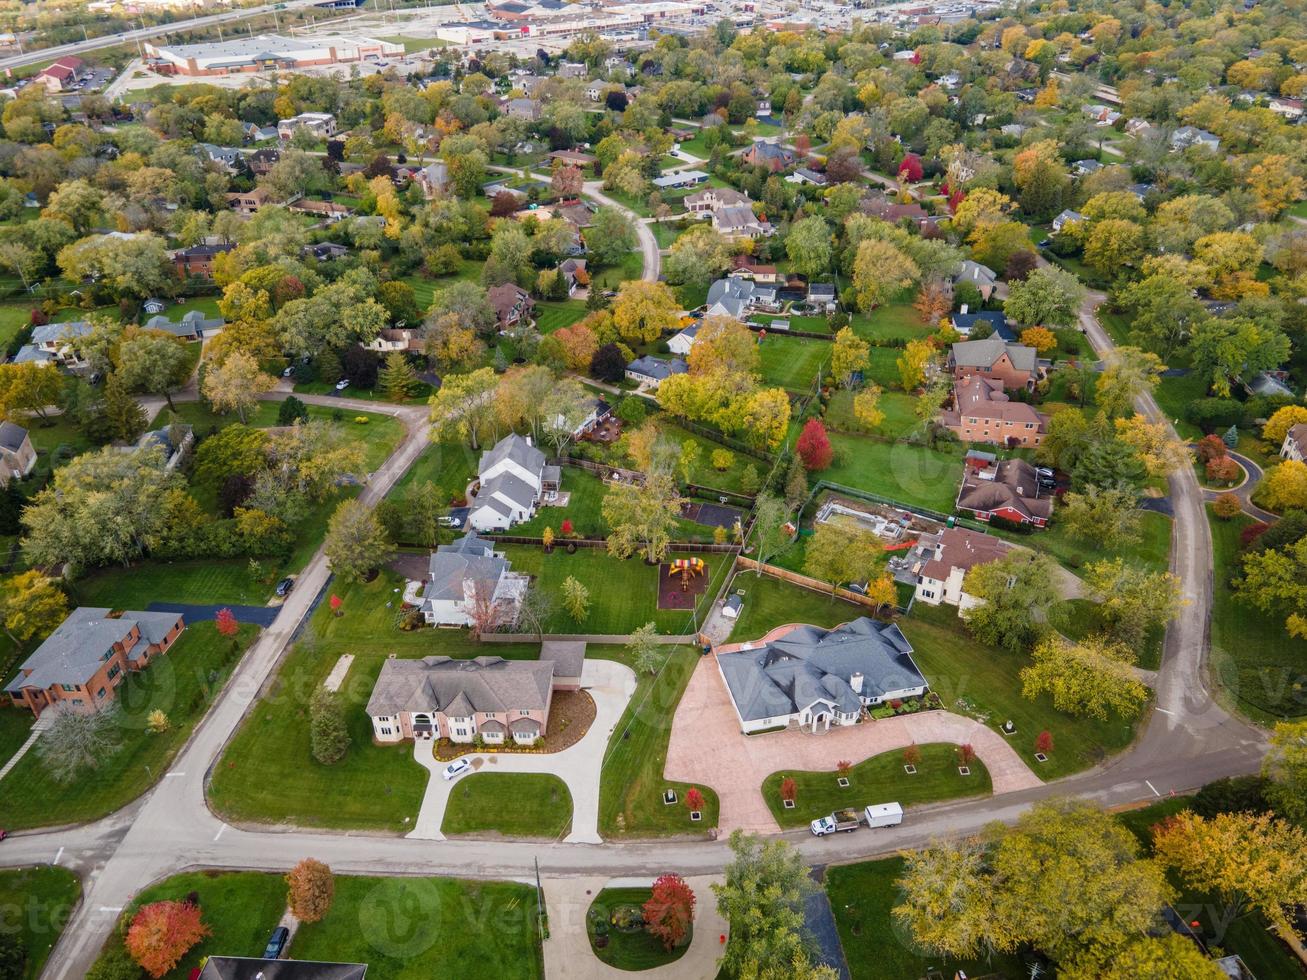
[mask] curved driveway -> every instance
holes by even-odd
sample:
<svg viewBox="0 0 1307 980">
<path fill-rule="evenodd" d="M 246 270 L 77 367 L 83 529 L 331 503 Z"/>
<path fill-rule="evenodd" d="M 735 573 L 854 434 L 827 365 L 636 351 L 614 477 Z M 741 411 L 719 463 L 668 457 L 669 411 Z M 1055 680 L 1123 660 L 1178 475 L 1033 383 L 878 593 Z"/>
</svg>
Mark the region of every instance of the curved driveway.
<svg viewBox="0 0 1307 980">
<path fill-rule="evenodd" d="M 725 842 L 689 841 L 589 844 L 415 840 L 339 833 L 236 829 L 225 826 L 206 806 L 205 778 L 285 652 L 310 603 L 330 577 L 321 551 L 317 552 L 276 621 L 247 652 L 218 699 L 163 779 L 144 798 L 103 820 L 74 828 L 16 835 L 0 846 L 0 865 L 17 866 L 60 861 L 83 874 L 84 901 L 52 954 L 44 976 L 81 980 L 130 897 L 150 882 L 185 869 L 202 867 L 286 870 L 306 855 L 326 860 L 337 872 L 380 875 L 441 875 L 523 878 L 537 865 L 545 875 L 651 875 L 670 869 L 687 876 L 717 873 L 730 857 Z M 1003 795 L 924 808 L 900 827 L 816 840 L 801 831 L 788 834 L 813 863 L 851 861 L 921 846 L 933 838 L 974 832 L 992 820 L 1014 821 L 1034 800 L 1076 793 L 1106 806 L 1126 805 L 1193 788 L 1215 778 L 1254 771 L 1265 752 L 1265 733 L 1227 713 L 1213 701 L 1205 687 L 1213 553 L 1201 493 L 1191 467 L 1170 478 L 1176 514 L 1171 566 L 1180 579 L 1187 609 L 1168 627 L 1154 710 L 1131 750 L 1084 774 Z M 362 499 L 377 502 L 425 448 L 429 431 L 421 407 L 395 410 L 408 426 L 407 438 L 369 481 Z M 1099 354 L 1110 359 L 1113 346 L 1093 314 L 1102 294 L 1090 294 L 1080 312 L 1086 333 Z M 1152 419 L 1163 418 L 1152 398 L 1144 397 L 1138 407 Z"/>
</svg>

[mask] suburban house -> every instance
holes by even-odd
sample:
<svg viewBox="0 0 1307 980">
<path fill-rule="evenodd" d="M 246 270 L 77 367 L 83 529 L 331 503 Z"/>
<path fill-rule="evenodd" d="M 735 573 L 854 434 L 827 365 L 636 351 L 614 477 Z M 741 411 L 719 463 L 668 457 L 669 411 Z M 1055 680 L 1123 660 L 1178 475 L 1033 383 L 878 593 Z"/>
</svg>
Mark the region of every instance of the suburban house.
<svg viewBox="0 0 1307 980">
<path fill-rule="evenodd" d="M 230 174 L 236 174 L 244 168 L 245 162 L 239 149 L 224 147 L 209 143 L 196 143 L 195 151 L 202 159 L 216 164 Z"/>
<path fill-rule="evenodd" d="M 319 262 L 324 262 L 345 257 L 350 253 L 349 247 L 343 244 L 330 242 L 321 242 L 316 244 L 306 245 L 301 248 L 301 257 L 312 258 Z"/>
<path fill-rule="evenodd" d="M 274 147 L 267 147 L 256 150 L 248 156 L 247 161 L 251 172 L 257 176 L 263 176 L 270 172 L 275 165 L 280 161 L 281 154 L 280 150 Z M 276 138 L 276 131 L 271 129 L 271 137 Z"/>
<path fill-rule="evenodd" d="M 751 256 L 737 255 L 732 257 L 729 275 L 733 277 L 748 279 L 761 284 L 778 285 L 784 282 L 784 278 L 778 271 L 776 266 L 759 264 Z"/>
<path fill-rule="evenodd" d="M 742 730 L 745 734 L 782 727 L 793 727 L 812 732 L 826 731 L 832 726 L 851 725 L 859 722 L 864 708 L 890 700 L 921 696 L 928 684 L 912 658 L 912 647 L 897 626 L 862 617 L 830 630 L 807 625 L 791 624 L 777 628 L 758 641 L 721 647 L 716 652 L 717 663 L 733 703 Z"/>
<path fill-rule="evenodd" d="M 1281 458 L 1300 462 L 1307 461 L 1307 423 L 1298 423 L 1290 428 L 1287 432 L 1279 454 Z M 3 442 L 3 428 L 0 428 L 0 442 Z"/>
<path fill-rule="evenodd" d="M 1219 137 L 1205 130 L 1192 126 L 1186 125 L 1175 130 L 1170 136 L 1170 146 L 1173 151 L 1181 151 L 1194 146 L 1199 146 L 1212 151 L 1219 149 L 1220 143 Z"/>
<path fill-rule="evenodd" d="M 769 236 L 775 233 L 774 226 L 757 216 L 750 205 L 741 204 L 721 207 L 712 212 L 711 220 L 714 230 L 729 240 L 752 239 Z"/>
<path fill-rule="evenodd" d="M 72 344 L 72 340 L 90 333 L 92 329 L 91 323 L 83 321 L 71 321 L 60 323 L 44 324 L 33 329 L 30 343 L 20 348 L 14 359 L 15 363 L 34 361 L 45 363 L 57 363 L 71 368 L 84 366 Z"/>
<path fill-rule="evenodd" d="M 786 182 L 797 184 L 806 184 L 819 187 L 827 186 L 828 180 L 825 174 L 806 167 L 799 167 L 791 174 L 785 178 Z"/>
<path fill-rule="evenodd" d="M 750 311 L 777 312 L 781 309 L 776 286 L 763 284 L 753 280 L 733 276 L 714 281 L 709 288 L 706 297 L 706 316 L 722 315 L 742 320 Z"/>
<path fill-rule="evenodd" d="M 963 282 L 969 282 L 978 289 L 983 300 L 988 301 L 992 296 L 997 284 L 997 275 L 992 269 L 971 260 L 965 260 L 961 263 L 958 273 L 954 276 L 953 283 L 955 287 Z"/>
<path fill-rule="evenodd" d="M 423 338 L 411 328 L 382 328 L 374 339 L 364 346 L 368 349 L 384 354 L 396 351 L 405 352 L 411 351 L 418 352 L 424 350 Z"/>
<path fill-rule="evenodd" d="M 811 283 L 809 286 L 806 301 L 809 306 L 828 313 L 833 312 L 837 309 L 837 299 L 835 287 L 832 283 Z"/>
<path fill-rule="evenodd" d="M 1040 445 L 1047 430 L 1048 416 L 1027 403 L 1011 401 L 1000 380 L 972 375 L 954 385 L 954 407 L 942 413 L 942 423 L 963 442 L 984 442 L 1013 447 L 1034 447 Z"/>
<path fill-rule="evenodd" d="M 1087 176 L 1097 172 L 1102 169 L 1102 165 L 1099 161 L 1090 159 L 1084 159 L 1073 162 L 1072 166 L 1074 175 L 1079 176 Z"/>
<path fill-rule="evenodd" d="M 447 163 L 442 160 L 436 160 L 430 164 L 417 170 L 412 177 L 421 189 L 425 199 L 429 200 L 441 193 L 447 188 L 449 180 Z"/>
<path fill-rule="evenodd" d="M 190 424 L 178 423 L 143 433 L 136 444 L 136 449 L 156 448 L 160 451 L 166 472 L 174 470 L 184 461 L 195 443 L 193 428 Z"/>
<path fill-rule="evenodd" d="M 668 340 L 668 348 L 672 353 L 683 356 L 688 356 L 693 346 L 703 320 L 697 320 L 685 327 Z"/>
<path fill-rule="evenodd" d="M 639 385 L 641 390 L 655 390 L 663 380 L 675 374 L 688 373 L 688 365 L 684 359 L 677 357 L 665 360 L 649 355 L 645 355 L 629 363 L 625 370 L 625 378 Z"/>
<path fill-rule="evenodd" d="M 100 710 L 114 700 L 116 690 L 128 672 L 146 668 L 153 658 L 167 652 L 184 628 L 183 617 L 177 613 L 127 611 L 115 616 L 109 608 L 79 607 L 73 611 L 20 666 L 18 675 L 5 689 L 17 707 L 26 707 L 37 717 L 49 706 L 84 713 Z"/>
<path fill-rule="evenodd" d="M 247 192 L 233 192 L 226 195 L 229 206 L 238 213 L 247 216 L 251 215 L 258 211 L 263 205 L 271 202 L 272 198 L 271 192 L 265 187 L 258 186 Z"/>
<path fill-rule="evenodd" d="M 352 964 L 288 959 L 276 960 L 248 957 L 207 956 L 195 980 L 291 980 L 365 980 L 368 966 L 364 964 Z"/>
<path fill-rule="evenodd" d="M 213 278 L 213 269 L 214 259 L 219 255 L 235 250 L 235 243 L 220 243 L 218 244 L 201 244 L 178 249 L 170 253 L 170 258 L 180 279 L 195 278 L 208 280 Z"/>
<path fill-rule="evenodd" d="M 242 127 L 244 137 L 247 142 L 259 142 L 276 139 L 278 135 L 276 127 L 264 126 L 251 122 L 245 122 Z"/>
<path fill-rule="evenodd" d="M 512 572 L 510 563 L 503 555 L 493 550 L 493 543 L 482 539 L 473 531 L 451 544 L 439 546 L 430 556 L 427 579 L 424 583 L 420 600 L 414 597 L 426 623 L 435 626 L 470 626 L 480 617 L 498 622 L 511 622 L 515 618 L 529 581 L 528 576 Z"/>
<path fill-rule="evenodd" d="M 949 358 L 949 368 L 957 382 L 976 376 L 999 381 L 1005 389 L 1020 389 L 1033 390 L 1037 373 L 1037 353 L 1033 347 L 1010 343 L 995 335 L 981 340 L 959 342 L 952 345 Z"/>
<path fill-rule="evenodd" d="M 538 121 L 543 116 L 543 109 L 540 103 L 533 99 L 525 98 L 509 99 L 504 110 L 508 116 L 532 122 Z"/>
<path fill-rule="evenodd" d="M 512 283 L 505 283 L 491 288 L 487 291 L 487 300 L 495 312 L 500 330 L 506 330 L 529 318 L 534 308 L 534 301 L 526 291 Z"/>
<path fill-rule="evenodd" d="M 782 146 L 777 142 L 773 142 L 763 139 L 756 139 L 742 157 L 743 161 L 751 166 L 763 167 L 775 173 L 785 170 L 794 165 L 796 158 L 795 152 Z"/>
<path fill-rule="evenodd" d="M 1009 547 L 1005 542 L 994 536 L 959 527 L 950 527 L 936 535 L 922 535 L 913 551 L 911 559 L 917 580 L 914 598 L 932 605 L 947 604 L 959 607 L 959 613 L 977 604 L 978 600 L 963 590 L 965 575 L 973 567 L 1001 559 L 1008 553 Z"/>
<path fill-rule="evenodd" d="M 691 169 L 691 170 L 672 171 L 654 179 L 652 183 L 658 190 L 665 190 L 696 186 L 708 180 L 709 176 L 706 172 Z"/>
<path fill-rule="evenodd" d="M 905 218 L 915 223 L 920 223 L 928 216 L 927 211 L 917 202 L 903 203 L 891 200 L 883 194 L 875 194 L 863 197 L 859 203 L 859 210 L 868 215 L 892 223 L 896 223 Z"/>
<path fill-rule="evenodd" d="M 966 313 L 964 304 L 964 311 L 952 314 L 949 318 L 954 330 L 965 337 L 969 337 L 978 325 L 990 327 L 991 336 L 997 336 L 1009 342 L 1015 342 L 1017 336 L 1008 326 L 1005 315 L 999 311 L 983 311 L 976 313 Z"/>
<path fill-rule="evenodd" d="M 1271 99 L 1268 104 L 1269 109 L 1291 121 L 1303 118 L 1304 103 L 1302 99 L 1281 97 Z"/>
<path fill-rule="evenodd" d="M 591 154 L 575 150 L 557 150 L 548 154 L 548 159 L 555 161 L 562 166 L 575 166 L 583 170 L 587 167 L 593 166 L 597 161 L 597 157 Z"/>
<path fill-rule="evenodd" d="M 333 201 L 315 200 L 302 198 L 288 206 L 288 210 L 293 213 L 304 214 L 325 219 L 326 223 L 334 223 L 354 215 L 354 209 Z"/>
<path fill-rule="evenodd" d="M 694 213 L 710 213 L 715 211 L 719 208 L 740 205 L 750 205 L 750 199 L 747 194 L 730 188 L 709 187 L 689 195 L 683 200 L 682 205 L 687 212 Z"/>
<path fill-rule="evenodd" d="M 302 129 L 307 131 L 313 136 L 325 139 L 336 134 L 336 120 L 333 114 L 317 112 L 305 112 L 287 119 L 280 120 L 277 127 L 278 135 L 282 140 L 289 140 L 297 131 Z"/>
<path fill-rule="evenodd" d="M 532 517 L 542 499 L 550 499 L 557 493 L 561 480 L 560 467 L 547 465 L 545 454 L 531 444 L 528 438 L 512 433 L 482 455 L 479 465 L 477 487 L 470 502 L 468 525 L 478 531 L 501 530 Z"/>
<path fill-rule="evenodd" d="M 466 745 L 478 739 L 489 744 L 531 745 L 546 733 L 553 692 L 570 687 L 559 680 L 579 680 L 581 666 L 570 662 L 576 659 L 574 648 L 579 648 L 584 659 L 584 644 L 562 644 L 561 659 L 547 659 L 547 648 L 556 645 L 544 644 L 539 660 L 507 660 L 493 655 L 465 660 L 433 655 L 419 659 L 388 659 L 383 665 L 367 706 L 377 743 L 443 739 Z"/>
<path fill-rule="evenodd" d="M 591 430 L 602 421 L 611 416 L 613 407 L 604 399 L 596 396 L 587 401 L 587 414 L 578 422 L 573 425 L 570 431 L 573 438 L 579 438 Z M 560 413 L 555 418 L 552 424 L 553 429 L 561 429 L 567 425 L 567 420 L 564 415 Z"/>
<path fill-rule="evenodd" d="M 971 451 L 967 454 L 963 477 L 956 503 L 958 509 L 972 513 L 978 520 L 989 521 L 993 515 L 1015 523 L 1046 527 L 1054 506 L 1052 492 L 1041 488 L 1039 475 L 1032 464 L 1020 458 L 997 461 L 992 454 Z"/>
<path fill-rule="evenodd" d="M 1080 213 L 1070 209 L 1065 209 L 1052 220 L 1051 229 L 1054 234 L 1060 233 L 1066 225 L 1083 222 L 1087 219 Z"/>
<path fill-rule="evenodd" d="M 173 321 L 163 315 L 152 316 L 145 324 L 145 328 L 168 333 L 187 341 L 195 341 L 218 334 L 226 324 L 222 317 L 206 318 L 201 310 L 192 310 L 184 314 L 179 321 Z"/>
<path fill-rule="evenodd" d="M 36 465 L 37 457 L 27 429 L 7 420 L 0 423 L 0 486 L 7 485 L 11 479 L 20 479 L 28 475 Z"/>
<path fill-rule="evenodd" d="M 584 289 L 589 285 L 590 279 L 585 259 L 573 257 L 565 260 L 559 265 L 558 271 L 564 278 L 567 284 L 569 297 L 579 290 Z"/>
</svg>

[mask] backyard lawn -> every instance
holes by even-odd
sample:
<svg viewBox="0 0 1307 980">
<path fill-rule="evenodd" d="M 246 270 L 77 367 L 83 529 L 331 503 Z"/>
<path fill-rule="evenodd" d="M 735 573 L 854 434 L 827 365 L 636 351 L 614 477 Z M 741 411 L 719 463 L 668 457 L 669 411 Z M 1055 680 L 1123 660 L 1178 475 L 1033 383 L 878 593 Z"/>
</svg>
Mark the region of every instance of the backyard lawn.
<svg viewBox="0 0 1307 980">
<path fill-rule="evenodd" d="M 777 823 L 784 829 L 807 826 L 811 821 L 845 808 L 861 811 L 867 804 L 895 801 L 905 806 L 990 794 L 993 787 L 987 769 L 978 758 L 969 763 L 970 775 L 962 776 L 958 769 L 957 746 L 944 743 L 919 744 L 921 759 L 916 763 L 917 773 L 909 775 L 905 770 L 902 751 L 885 752 L 865 760 L 849 770 L 849 787 L 839 787 L 836 772 L 779 771 L 771 774 L 763 782 L 762 793 Z M 782 781 L 788 777 L 794 779 L 797 790 L 794 809 L 783 807 L 779 791 Z"/>
<path fill-rule="evenodd" d="M 934 332 L 934 328 L 923 322 L 910 303 L 896 302 L 884 305 L 869 313 L 854 314 L 851 319 L 851 325 L 858 336 L 871 341 L 904 340 L 920 339 Z"/>
<path fill-rule="evenodd" d="M 843 389 L 836 392 L 831 399 L 827 414 L 827 426 L 846 432 L 867 431 L 886 438 L 897 439 L 922 428 L 923 424 L 917 417 L 914 410 L 916 402 L 914 398 L 899 391 L 883 390 L 876 407 L 885 415 L 880 424 L 870 431 L 854 416 L 853 405 L 856 391 Z"/>
<path fill-rule="evenodd" d="M 571 299 L 559 302 L 538 301 L 535 308 L 536 327 L 541 334 L 547 334 L 571 325 L 584 318 L 587 313 L 584 300 Z"/>
<path fill-rule="evenodd" d="M 625 932 L 609 924 L 606 931 L 607 943 L 602 949 L 595 944 L 596 928 L 600 923 L 609 923 L 613 913 L 624 906 L 642 907 L 652 896 L 652 888 L 639 888 L 604 888 L 595 898 L 588 911 L 587 928 L 593 953 L 602 962 L 619 970 L 638 971 L 653 969 L 678 960 L 688 948 L 694 938 L 692 925 L 680 946 L 668 951 L 660 940 L 641 927 Z M 700 900 L 707 900 L 710 896 L 703 896 Z"/>
<path fill-rule="evenodd" d="M 811 475 L 810 480 L 815 483 L 818 479 L 869 492 L 899 503 L 914 505 L 947 514 L 953 513 L 962 467 L 959 452 L 943 452 L 904 443 L 886 443 L 832 432 L 829 437 L 836 453 L 835 462 L 830 468 Z"/>
<path fill-rule="evenodd" d="M 1211 516 L 1209 511 L 1214 563 L 1213 599 L 1211 629 L 1211 670 L 1221 689 L 1243 713 L 1264 724 L 1283 717 L 1303 718 L 1307 711 L 1301 692 L 1307 684 L 1307 641 L 1289 636 L 1283 625 L 1283 616 L 1269 615 L 1238 599 L 1229 584 L 1229 574 L 1238 569 L 1237 559 L 1241 530 L 1255 521 L 1242 514 L 1227 522 Z"/>
<path fill-rule="evenodd" d="M 706 786 L 698 787 L 705 800 L 701 822 L 691 822 L 684 802 L 690 784 L 667 781 L 663 777 L 672 717 L 699 659 L 699 650 L 689 646 L 666 647 L 667 658 L 656 676 L 639 671 L 637 688 L 628 707 L 613 732 L 604 757 L 601 774 L 599 822 L 600 833 L 607 838 L 644 838 L 696 833 L 716 826 L 719 806 L 715 792 Z M 625 647 L 591 647 L 586 654 L 631 664 Z M 666 806 L 661 795 L 669 787 L 677 791 L 678 802 Z"/>
<path fill-rule="evenodd" d="M 824 362 L 829 360 L 832 345 L 825 341 L 790 337 L 775 333 L 771 333 L 761 340 L 759 347 L 763 382 L 768 385 L 779 386 L 791 391 L 805 393 L 809 391 Z"/>
<path fill-rule="evenodd" d="M 868 608 L 840 598 L 787 583 L 775 578 L 748 571 L 739 571 L 730 585 L 730 593 L 743 592 L 743 609 L 729 637 L 732 643 L 756 640 L 778 626 L 794 623 L 803 623 L 825 628 L 833 627 L 868 614 Z"/>
<path fill-rule="evenodd" d="M 26 963 L 15 973 L 5 974 L 23 980 L 36 980 L 80 896 L 80 883 L 76 874 L 62 867 L 42 866 L 33 868 L 0 870 L 0 933 L 10 934 L 16 931 L 26 950 Z"/>
<path fill-rule="evenodd" d="M 661 416 L 663 430 L 681 446 L 690 441 L 700 446 L 696 463 L 691 473 L 691 482 L 704 486 L 735 492 L 742 491 L 742 475 L 751 466 L 762 479 L 766 478 L 772 467 L 772 463 L 735 450 L 726 450 L 730 455 L 729 465 L 723 470 L 716 469 L 712 464 L 713 453 L 724 448 L 722 445 L 683 428 L 666 416 Z"/>
<path fill-rule="evenodd" d="M 11 786 L 22 786 L 24 791 L 0 793 L 0 827 L 13 829 L 91 821 L 118 809 L 141 794 L 160 777 L 183 744 L 256 632 L 253 626 L 243 626 L 235 643 L 219 635 L 211 622 L 190 624 L 168 653 L 143 671 L 131 673 L 116 691 L 120 707 L 119 748 L 102 760 L 98 768 L 80 773 L 74 782 L 61 784 L 47 771 L 37 750 L 29 752 L 6 778 Z M 154 709 L 166 711 L 171 725 L 167 732 L 158 734 L 148 731 L 145 720 Z"/>
<path fill-rule="evenodd" d="M 572 821 L 572 801 L 567 785 L 558 776 L 546 773 L 500 773 L 483 770 L 460 778 L 451 791 L 442 827 L 445 835 L 502 835 L 514 838 L 538 838 L 560 840 L 570 833 Z M 496 757 L 490 756 L 490 765 Z"/>
</svg>

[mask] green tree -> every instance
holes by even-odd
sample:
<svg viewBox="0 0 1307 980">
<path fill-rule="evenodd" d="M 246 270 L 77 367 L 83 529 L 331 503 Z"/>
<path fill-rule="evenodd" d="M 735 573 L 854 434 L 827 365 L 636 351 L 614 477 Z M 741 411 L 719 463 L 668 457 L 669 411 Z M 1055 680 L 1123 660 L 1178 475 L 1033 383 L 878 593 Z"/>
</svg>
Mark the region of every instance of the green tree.
<svg viewBox="0 0 1307 980">
<path fill-rule="evenodd" d="M 393 545 L 373 509 L 357 499 L 348 499 L 340 503 L 330 519 L 324 543 L 324 551 L 334 574 L 345 582 L 361 581 L 384 561 L 393 550 Z"/>
<path fill-rule="evenodd" d="M 1277 722 L 1270 741 L 1270 750 L 1263 762 L 1263 774 L 1270 780 L 1266 793 L 1278 813 L 1298 825 L 1307 825 L 1307 721 Z"/>
<path fill-rule="evenodd" d="M 794 271 L 811 278 L 821 276 L 830 268 L 832 253 L 832 235 L 825 219 L 819 216 L 811 216 L 795 222 L 791 227 L 785 241 L 786 253 Z"/>
<path fill-rule="evenodd" d="M 1084 291 L 1078 279 L 1072 274 L 1054 266 L 1046 266 L 1036 270 L 1024 280 L 1009 284 L 1008 297 L 1004 304 L 1004 314 L 1021 324 L 1055 327 L 1068 327 L 1076 322 Z"/>
<path fill-rule="evenodd" d="M 662 645 L 655 624 L 651 622 L 643 625 L 630 634 L 626 647 L 633 667 L 637 673 L 656 674 L 664 660 Z"/>
<path fill-rule="evenodd" d="M 789 511 L 784 501 L 776 496 L 764 493 L 756 498 L 754 508 L 753 543 L 755 547 L 755 557 L 759 564 L 758 575 L 761 576 L 761 566 L 780 554 L 791 545 L 793 536 L 791 530 L 787 527 Z"/>
<path fill-rule="evenodd" d="M 603 519 L 610 529 L 606 544 L 610 554 L 624 559 L 638 551 L 643 551 L 645 560 L 651 564 L 662 561 L 678 523 L 683 502 L 674 479 L 668 472 L 656 471 L 649 474 L 643 485 L 625 484 L 610 489 L 604 498 L 601 508 Z"/>
<path fill-rule="evenodd" d="M 234 409 L 243 424 L 246 419 L 246 413 L 254 409 L 260 395 L 276 387 L 276 379 L 262 371 L 256 359 L 250 355 L 236 350 L 218 364 L 210 364 L 205 372 L 202 388 L 203 394 L 217 412 L 225 413 Z"/>
<path fill-rule="evenodd" d="M 31 570 L 14 575 L 0 583 L 0 624 L 15 646 L 20 648 L 34 637 L 48 635 L 68 616 L 68 599 L 56 579 L 48 577 L 38 570 Z"/>
<path fill-rule="evenodd" d="M 869 239 L 859 244 L 854 262 L 852 279 L 859 306 L 865 313 L 894 298 L 921 278 L 921 269 L 915 261 L 889 241 Z"/>
<path fill-rule="evenodd" d="M 831 355 L 831 372 L 842 386 L 847 387 L 851 385 L 854 373 L 864 371 L 870 363 L 870 343 L 856 335 L 851 327 L 844 327 L 836 334 Z"/>
<path fill-rule="evenodd" d="M 569 576 L 563 581 L 561 589 L 563 606 L 575 622 L 580 623 L 584 622 L 588 616 L 590 605 L 590 594 L 588 588 L 573 576 Z"/>
<path fill-rule="evenodd" d="M 586 245 L 590 255 L 597 266 L 610 266 L 618 264 L 626 254 L 630 253 L 637 245 L 637 236 L 634 224 L 624 211 L 608 204 L 597 209 L 591 220 L 591 226 L 586 233 Z"/>
<path fill-rule="evenodd" d="M 1055 571 L 1050 559 L 1041 553 L 1014 552 L 999 560 L 975 566 L 966 573 L 963 587 L 965 592 L 983 601 L 963 613 L 968 628 L 981 642 L 1016 652 L 1027 651 L 1040 634 L 1047 610 L 1056 599 Z"/>
<path fill-rule="evenodd" d="M 1023 695 L 1030 699 L 1046 693 L 1051 696 L 1054 707 L 1069 714 L 1089 716 L 1103 721 L 1111 712 L 1128 719 L 1136 717 L 1147 702 L 1147 689 L 1133 674 L 1134 658 L 1128 648 L 1102 637 L 1093 637 L 1077 642 L 1069 641 L 1060 636 L 1050 634 L 1034 648 L 1031 665 L 1021 669 Z"/>
<path fill-rule="evenodd" d="M 318 762 L 325 765 L 335 764 L 344 758 L 351 741 L 341 700 L 338 694 L 329 690 L 323 685 L 315 689 L 310 704 L 310 735 L 313 758 Z"/>
<path fill-rule="evenodd" d="M 1138 648 L 1153 631 L 1161 629 L 1177 614 L 1181 606 L 1179 579 L 1169 572 L 1151 572 L 1138 566 L 1128 565 L 1120 558 L 1096 562 L 1087 566 L 1084 576 L 1085 586 L 1094 600 L 1099 603 L 1098 616 L 1111 639 L 1129 649 Z"/>
<path fill-rule="evenodd" d="M 1092 542 L 1105 549 L 1113 549 L 1138 540 L 1142 523 L 1141 512 L 1137 505 L 1136 494 L 1129 490 L 1087 486 L 1083 491 L 1069 493 L 1064 496 L 1058 516 L 1059 522 L 1065 525 L 1069 536 L 1079 541 Z"/>
<path fill-rule="evenodd" d="M 165 396 L 170 409 L 176 410 L 171 398 L 172 393 L 189 379 L 192 365 L 185 344 L 177 338 L 161 332 L 146 331 L 124 340 L 118 348 L 118 367 L 116 373 L 129 391 Z"/>
<path fill-rule="evenodd" d="M 378 380 L 382 391 L 387 400 L 397 402 L 405 402 L 411 396 L 419 383 L 417 373 L 402 351 L 394 351 L 388 354 L 380 373 Z"/>
<path fill-rule="evenodd" d="M 884 553 L 873 535 L 830 521 L 817 524 L 813 535 L 808 539 L 805 554 L 804 573 L 830 585 L 832 598 L 841 584 L 856 584 L 870 580 L 880 564 Z"/>
<path fill-rule="evenodd" d="M 279 404 L 277 425 L 282 427 L 289 426 L 299 422 L 308 422 L 310 416 L 306 404 L 293 395 L 289 395 Z M 227 432 L 236 427 L 230 426 L 222 430 L 220 434 Z"/>
</svg>

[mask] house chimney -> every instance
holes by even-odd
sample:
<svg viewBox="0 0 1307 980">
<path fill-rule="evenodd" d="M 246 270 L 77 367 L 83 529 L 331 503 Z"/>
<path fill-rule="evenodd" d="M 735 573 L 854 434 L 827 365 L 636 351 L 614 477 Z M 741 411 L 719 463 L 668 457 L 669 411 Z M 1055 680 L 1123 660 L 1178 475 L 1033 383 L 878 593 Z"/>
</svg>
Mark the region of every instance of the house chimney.
<svg viewBox="0 0 1307 980">
<path fill-rule="evenodd" d="M 968 313 L 968 308 L 969 304 L 962 304 L 959 310 L 960 314 L 964 315 Z"/>
<path fill-rule="evenodd" d="M 528 446 L 533 446 L 533 437 L 529 434 L 525 436 L 525 440 Z"/>
<path fill-rule="evenodd" d="M 850 677 L 850 686 L 853 692 L 860 695 L 862 693 L 864 677 L 861 672 L 854 672 Z"/>
</svg>

